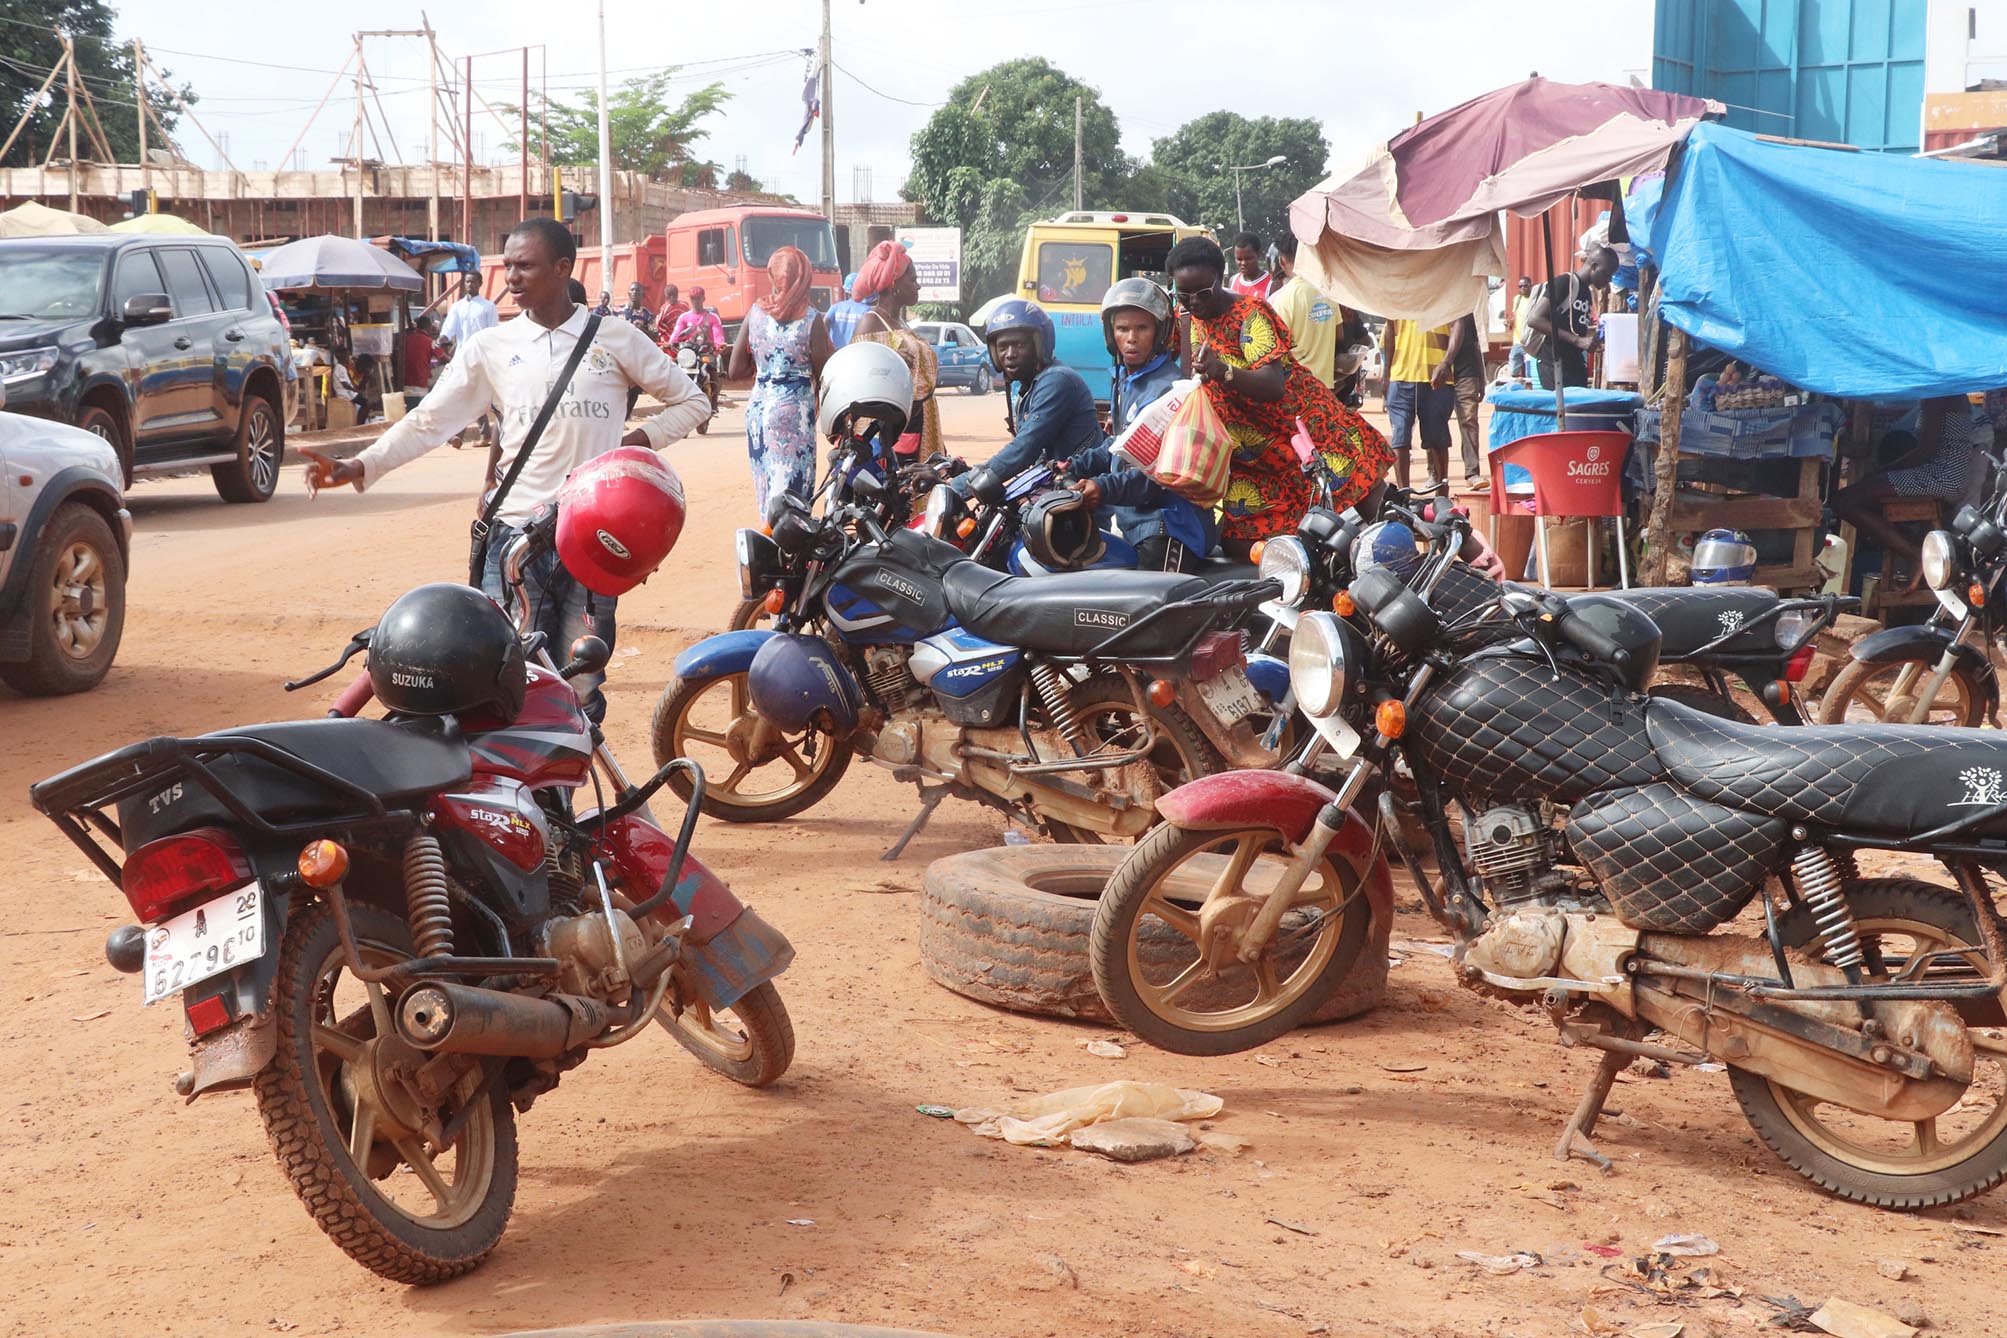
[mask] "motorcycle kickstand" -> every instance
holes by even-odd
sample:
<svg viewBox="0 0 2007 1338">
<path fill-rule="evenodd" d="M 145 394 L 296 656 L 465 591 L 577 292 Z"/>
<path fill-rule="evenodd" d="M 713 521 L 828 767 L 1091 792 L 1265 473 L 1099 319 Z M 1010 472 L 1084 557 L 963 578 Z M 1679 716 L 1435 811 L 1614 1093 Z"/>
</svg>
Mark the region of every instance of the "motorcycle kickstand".
<svg viewBox="0 0 2007 1338">
<path fill-rule="evenodd" d="M 881 861 L 889 862 L 898 860 L 911 840 L 917 836 L 930 820 L 935 810 L 948 794 L 948 786 L 937 786 L 931 789 L 921 786 L 921 807 L 899 838 L 880 857 Z"/>
<path fill-rule="evenodd" d="M 1613 1161 L 1597 1150 L 1588 1137 L 1601 1115 L 1617 1075 L 1631 1063 L 1629 1056 L 1609 1051 L 1601 1056 L 1597 1070 L 1576 1109 L 1564 1128 L 1554 1154 L 1556 1160 L 1565 1162 L 1572 1156 L 1579 1156 L 1593 1163 L 1606 1173 L 1613 1171 Z"/>
</svg>

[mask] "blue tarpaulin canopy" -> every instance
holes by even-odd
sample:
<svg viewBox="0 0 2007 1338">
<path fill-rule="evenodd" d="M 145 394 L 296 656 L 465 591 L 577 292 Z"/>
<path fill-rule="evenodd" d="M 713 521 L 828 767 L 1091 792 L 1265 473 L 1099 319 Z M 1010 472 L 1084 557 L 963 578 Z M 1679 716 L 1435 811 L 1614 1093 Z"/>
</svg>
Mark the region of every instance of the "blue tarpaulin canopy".
<svg viewBox="0 0 2007 1338">
<path fill-rule="evenodd" d="M 1982 391 L 2007 384 L 2007 170 L 1993 166 L 1776 144 L 1718 124 L 1700 124 L 1666 177 L 1636 181 L 1625 203 L 1629 232 L 1660 264 L 1661 312 L 1668 322 L 1704 343 L 1801 388 L 1846 398 L 1917 398 Z"/>
<path fill-rule="evenodd" d="M 391 236 L 372 240 L 381 245 L 387 245 L 392 252 L 424 271 L 433 273 L 450 272 L 480 274 L 480 255 L 474 248 L 463 243 Z"/>
</svg>

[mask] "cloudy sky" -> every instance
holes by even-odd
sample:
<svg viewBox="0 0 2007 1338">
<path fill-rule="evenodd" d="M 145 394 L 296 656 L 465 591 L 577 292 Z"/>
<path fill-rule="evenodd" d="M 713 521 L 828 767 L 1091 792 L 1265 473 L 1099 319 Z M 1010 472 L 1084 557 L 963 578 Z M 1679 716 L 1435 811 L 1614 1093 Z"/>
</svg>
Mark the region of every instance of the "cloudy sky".
<svg viewBox="0 0 2007 1338">
<path fill-rule="evenodd" d="M 1405 5 L 1349 0 L 1272 0 L 1250 5 L 1188 0 L 834 0 L 838 198 L 894 199 L 908 169 L 907 142 L 960 78 L 1001 59 L 1038 54 L 1097 88 L 1120 119 L 1126 150 L 1139 156 L 1188 118 L 1218 109 L 1321 120 L 1338 169 L 1413 119 L 1534 72 L 1565 80 L 1650 78 L 1651 0 L 1433 0 Z M 121 36 L 141 36 L 154 58 L 201 93 L 200 118 L 241 169 L 278 167 L 351 48 L 354 30 L 417 27 L 422 0 L 355 0 L 258 8 L 171 0 L 117 0 Z M 818 40 L 820 0 L 606 0 L 607 60 L 612 80 L 678 65 L 686 88 L 718 78 L 735 96 L 710 126 L 706 155 L 806 200 L 820 192 L 816 138 L 791 155 L 805 65 L 799 51 Z M 533 89 L 547 70 L 553 97 L 594 83 L 599 59 L 591 0 L 434 0 L 423 6 L 448 57 L 475 54 L 475 87 L 489 101 L 516 101 L 521 56 L 504 48 L 531 44 Z M 367 59 L 401 157 L 420 161 L 428 134 L 423 40 L 366 38 Z M 343 153 L 354 111 L 352 84 L 344 79 L 305 136 L 297 157 L 318 168 Z M 502 160 L 509 133 L 476 106 L 477 159 Z M 183 138 L 192 160 L 213 167 L 217 157 L 192 131 Z"/>
</svg>

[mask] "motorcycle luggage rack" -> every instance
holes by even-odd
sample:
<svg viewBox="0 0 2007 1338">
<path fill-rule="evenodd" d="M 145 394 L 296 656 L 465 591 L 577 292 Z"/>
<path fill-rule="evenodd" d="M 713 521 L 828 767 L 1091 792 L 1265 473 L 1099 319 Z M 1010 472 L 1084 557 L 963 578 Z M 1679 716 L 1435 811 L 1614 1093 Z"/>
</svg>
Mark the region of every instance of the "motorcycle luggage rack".
<svg viewBox="0 0 2007 1338">
<path fill-rule="evenodd" d="M 1713 655 L 1729 642 L 1777 621 L 1784 613 L 1816 608 L 1823 609 L 1823 616 L 1803 633 L 1792 646 L 1778 648 L 1773 654 L 1737 656 L 1737 659 L 1768 660 L 1777 657 L 1787 658 L 1815 640 L 1819 634 L 1832 624 L 1839 613 L 1859 607 L 1862 600 L 1853 596 L 1813 596 L 1781 601 L 1774 607 L 1740 624 L 1710 641 L 1682 655 L 1662 657 L 1662 663 L 1678 664 Z"/>
<path fill-rule="evenodd" d="M 132 744 L 30 786 L 30 799 L 113 883 L 121 882 L 122 866 L 102 846 L 91 829 L 122 845 L 122 830 L 104 809 L 184 776 L 192 779 L 244 826 L 270 838 L 323 833 L 331 826 L 401 826 L 417 821 L 413 811 L 389 809 L 378 794 L 260 739 L 226 736 L 186 739 L 162 736 Z M 296 823 L 273 823 L 246 804 L 207 764 L 229 756 L 248 756 L 356 801 L 363 812 L 351 815 L 323 815 Z"/>
</svg>

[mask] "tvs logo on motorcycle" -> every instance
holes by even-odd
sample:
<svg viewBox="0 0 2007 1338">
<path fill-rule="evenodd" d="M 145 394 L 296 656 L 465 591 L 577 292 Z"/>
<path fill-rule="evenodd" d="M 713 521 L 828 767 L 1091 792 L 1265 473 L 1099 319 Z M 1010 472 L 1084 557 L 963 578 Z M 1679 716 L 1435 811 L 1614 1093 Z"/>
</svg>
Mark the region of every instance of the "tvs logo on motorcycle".
<svg viewBox="0 0 2007 1338">
<path fill-rule="evenodd" d="M 631 556 L 629 549 L 616 538 L 603 529 L 598 529 L 596 533 L 597 540 L 605 549 L 615 557 L 622 560 L 628 560 Z"/>
<path fill-rule="evenodd" d="M 1959 779 L 1965 788 L 1965 797 L 1947 806 L 1993 806 L 2007 803 L 2007 775 L 1998 769 L 1990 767 L 1971 767 L 1960 772 Z"/>
<path fill-rule="evenodd" d="M 184 791 L 183 783 L 178 782 L 149 799 L 149 812 L 156 814 L 182 798 Z"/>
<path fill-rule="evenodd" d="M 926 594 L 920 587 L 889 573 L 880 573 L 880 581 L 884 586 L 916 605 L 924 605 L 926 601 Z"/>
<path fill-rule="evenodd" d="M 1082 608 L 1075 611 L 1076 625 L 1117 629 L 1125 627 L 1129 620 L 1127 616 L 1119 613 Z"/>
</svg>

